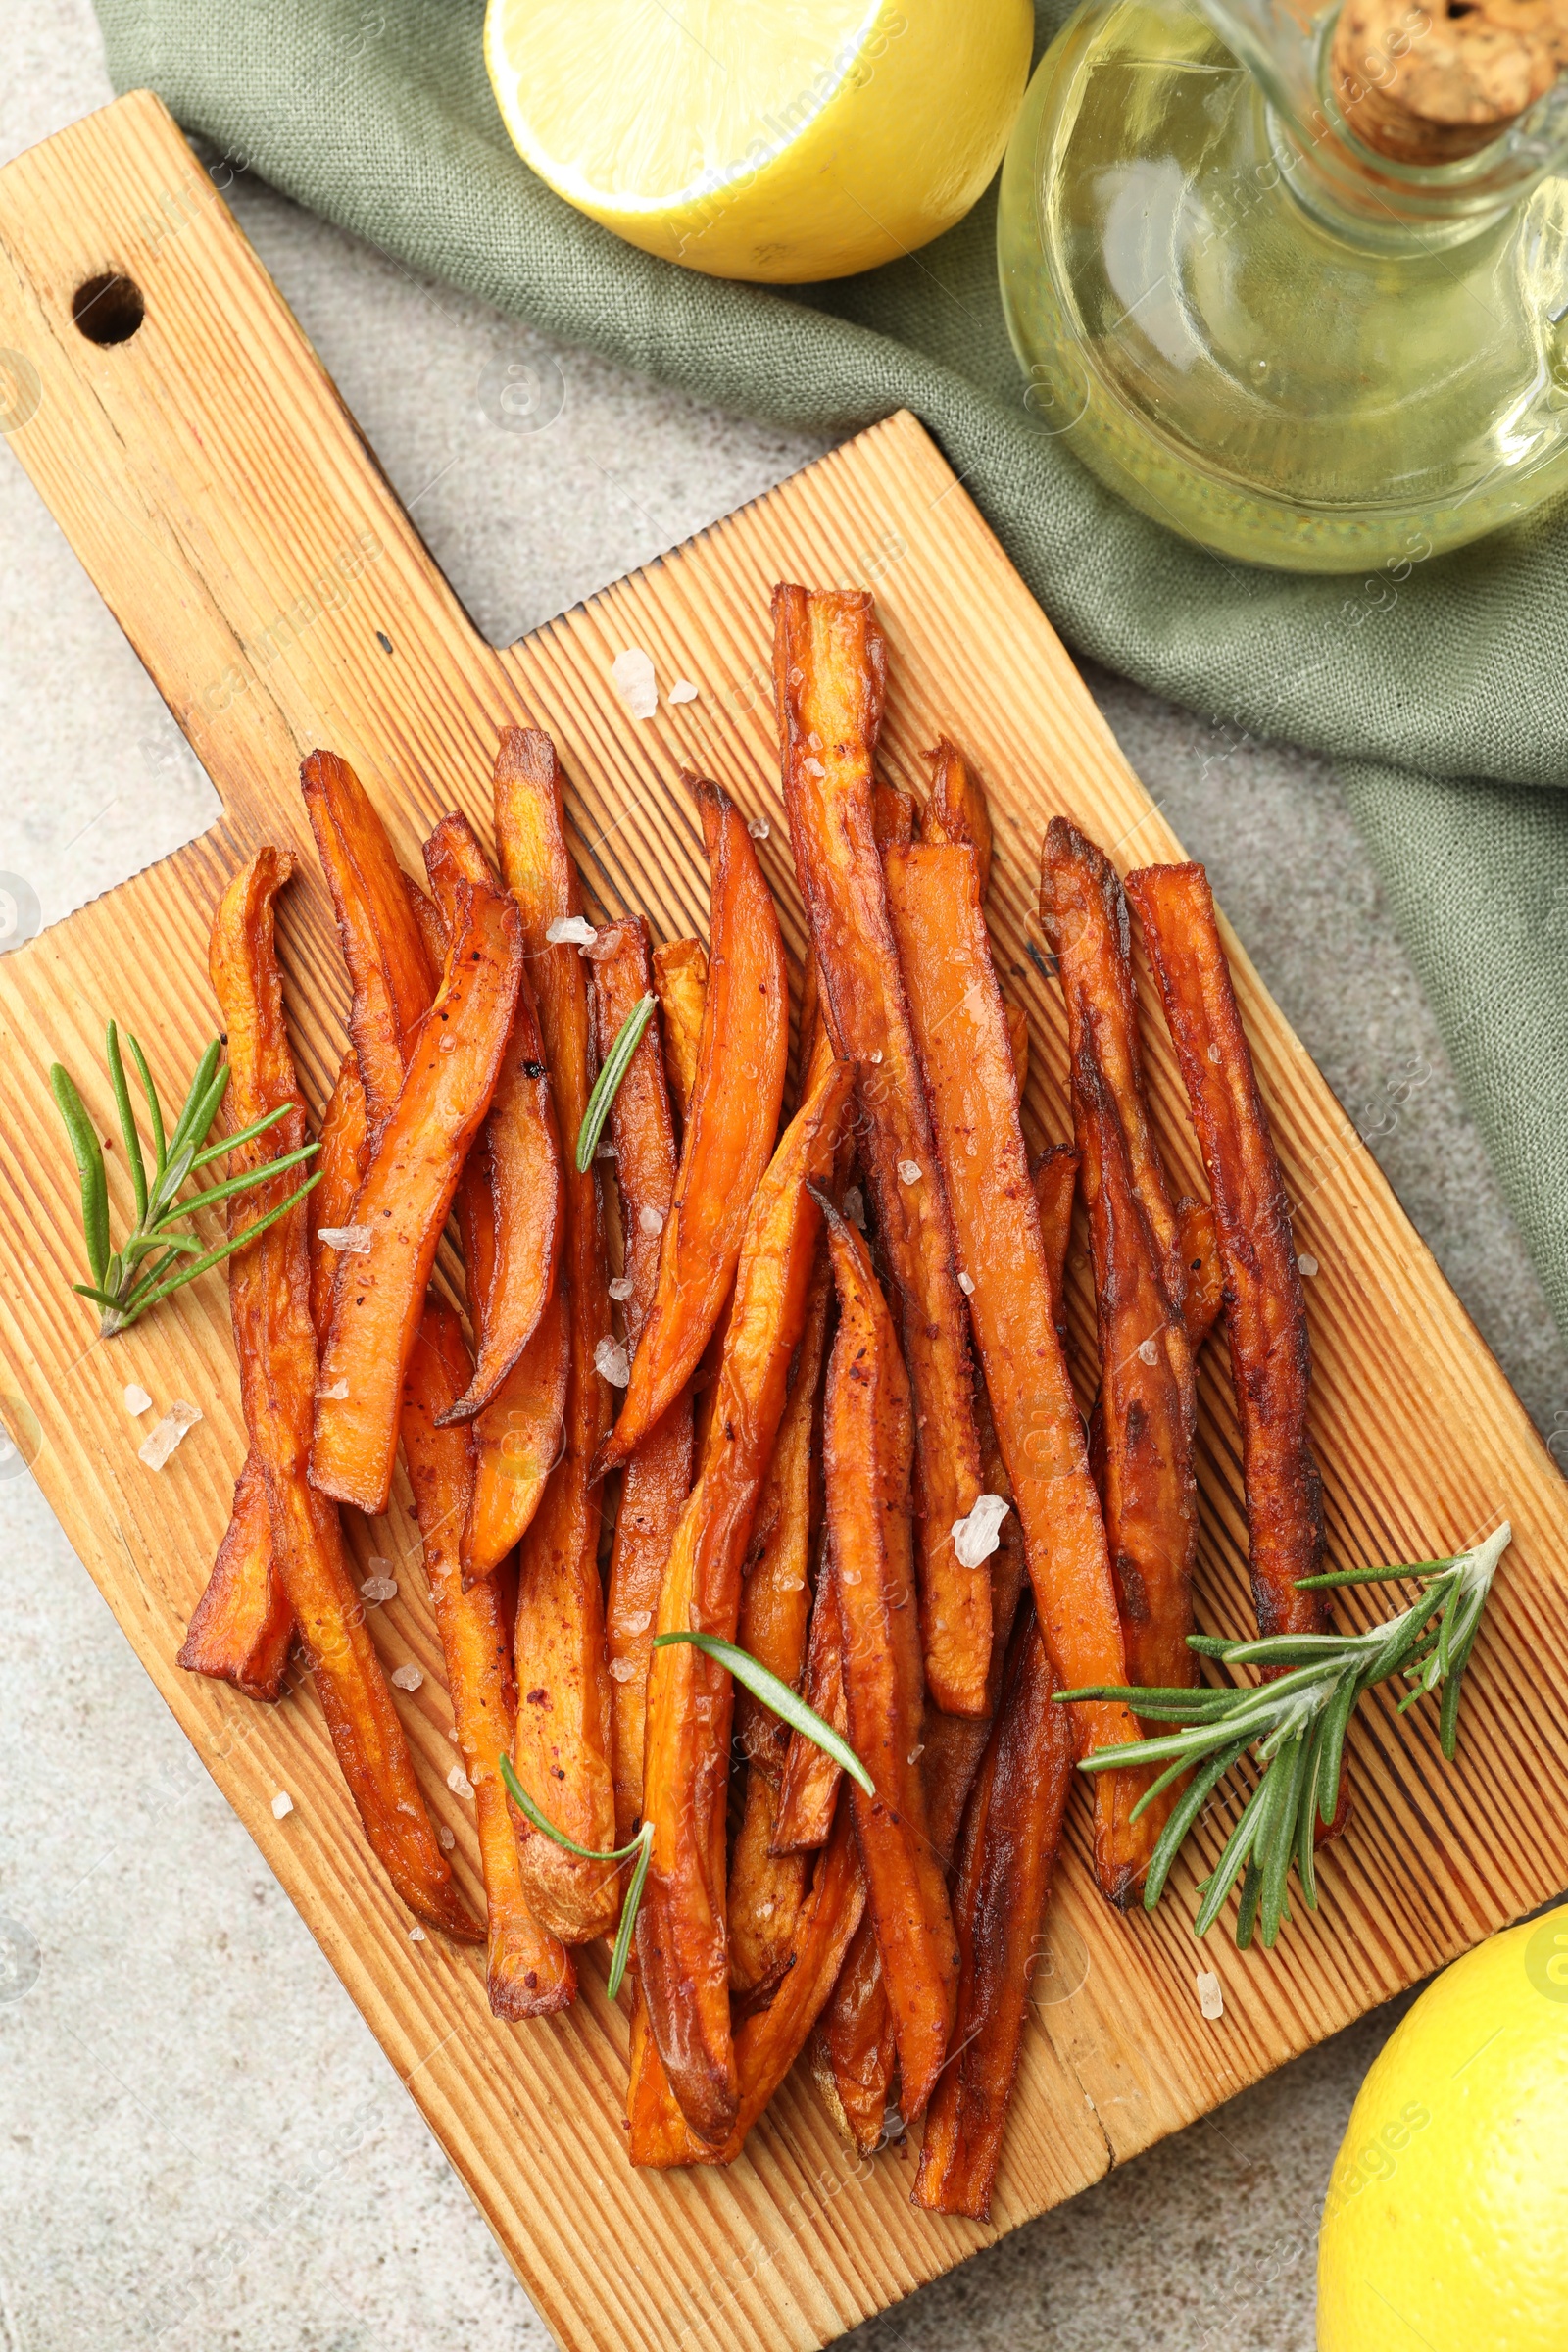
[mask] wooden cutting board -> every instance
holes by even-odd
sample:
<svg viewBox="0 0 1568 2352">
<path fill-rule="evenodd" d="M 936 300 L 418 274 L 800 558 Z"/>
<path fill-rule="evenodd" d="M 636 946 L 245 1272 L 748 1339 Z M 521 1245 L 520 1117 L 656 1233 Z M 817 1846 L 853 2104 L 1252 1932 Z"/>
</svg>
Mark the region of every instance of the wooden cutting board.
<svg viewBox="0 0 1568 2352">
<path fill-rule="evenodd" d="M 318 1106 L 341 1049 L 345 986 L 295 778 L 304 752 L 330 745 L 360 769 L 410 868 L 423 833 L 455 802 L 488 834 L 490 760 L 504 720 L 545 725 L 561 745 L 588 904 L 603 918 L 640 908 L 663 936 L 707 927 L 701 834 L 675 778 L 683 760 L 709 771 L 772 829 L 761 851 L 795 954 L 803 936 L 774 760 L 766 600 L 775 577 L 872 587 L 891 644 L 887 770 L 910 783 L 939 725 L 971 749 L 992 788 L 1000 851 L 991 907 L 1004 984 L 1027 1004 L 1035 1048 L 1027 1112 L 1036 1143 L 1066 1133 L 1064 1023 L 1034 915 L 1036 859 L 1047 816 L 1068 810 L 1126 867 L 1181 855 L 1052 631 L 941 456 L 911 417 L 898 415 L 678 551 L 500 654 L 475 635 L 211 181 L 156 100 L 132 95 L 0 172 L 0 335 L 15 449 L 155 679 L 223 799 L 224 818 L 200 840 L 0 960 L 0 1389 L 11 1433 L 165 1698 L 328 1955 L 562 2344 L 579 2348 L 813 2348 L 1197 2116 L 1564 1886 L 1568 1557 L 1562 1479 L 1343 1111 L 1233 942 L 1239 987 L 1296 1209 L 1316 1361 L 1314 1423 L 1336 1563 L 1440 1555 L 1510 1517 L 1515 1531 L 1467 1689 L 1459 1765 L 1442 1765 L 1429 1709 L 1397 1728 L 1386 1700 L 1363 1708 L 1353 1735 L 1354 1825 L 1324 1864 L 1322 1912 L 1295 1921 L 1272 1955 L 1192 1940 L 1193 1883 L 1217 1852 L 1223 1822 L 1208 1825 L 1154 1920 L 1109 1912 L 1086 1873 L 1081 1803 L 1052 1907 L 992 2228 L 929 2219 L 909 2207 L 910 2153 L 848 2154 L 798 2073 L 731 2171 L 641 2177 L 624 2158 L 625 2024 L 590 1956 L 579 2005 L 559 2021 L 506 2029 L 489 2018 L 476 1957 L 411 1935 L 362 1840 L 309 1686 L 269 1709 L 177 1671 L 172 1661 L 221 1531 L 244 1446 L 223 1279 L 213 1275 L 112 1344 L 68 1286 L 84 1271 L 75 1188 L 45 1078 L 55 1056 L 73 1069 L 106 1137 L 115 1125 L 100 1051 L 106 1014 L 134 1029 L 172 1095 L 219 1024 L 205 973 L 209 917 L 225 879 L 264 837 L 305 853 L 280 924 L 288 997 L 305 1087 Z M 395 1562 L 399 1598 L 374 1614 L 385 1655 L 426 1670 L 403 1713 L 470 1894 L 479 1884 L 470 1811 L 446 1789 L 450 1721 L 412 1523 L 401 1501 L 358 1545 Z M 1210 1345 L 1200 1380 L 1201 1623 L 1249 1631 L 1238 1444 L 1222 1347 Z M 1179 1188 L 1201 1189 L 1199 1160 L 1158 1013 L 1147 1025 L 1156 1123 Z M 205 1416 L 160 1475 L 143 1468 L 122 1392 L 131 1380 Z M 77 289 L 110 271 L 133 281 L 146 315 L 129 339 L 101 345 L 73 321 Z M 634 721 L 609 673 L 628 646 L 700 695 Z M 1224 2020 L 1202 2020 L 1193 1979 L 1200 1964 L 1222 1979 Z M 1073 1273 L 1077 1345 L 1092 1342 L 1092 1305 L 1081 1256 Z M 122 294 L 86 311 L 88 328 L 134 318 Z M 117 1220 L 128 1190 L 111 1153 Z M 1349 1621 L 1389 1607 L 1348 1597 Z"/>
</svg>

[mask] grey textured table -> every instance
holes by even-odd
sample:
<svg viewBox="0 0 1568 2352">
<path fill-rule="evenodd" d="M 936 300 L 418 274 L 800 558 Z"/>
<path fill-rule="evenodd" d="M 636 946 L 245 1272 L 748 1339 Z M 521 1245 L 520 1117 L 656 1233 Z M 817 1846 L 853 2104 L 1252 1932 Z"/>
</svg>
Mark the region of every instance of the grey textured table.
<svg viewBox="0 0 1568 2352">
<path fill-rule="evenodd" d="M 172 2352 L 514 2352 L 548 2340 L 459 2184 L 309 1936 L 169 1718 L 26 1476 L 0 1483 L 0 1910 L 37 1941 L 38 1963 L 0 1980 L 0 2352 L 91 2352 L 155 2343 Z M 466 605 L 493 639 L 507 641 L 774 482 L 817 453 L 810 441 L 726 418 L 565 350 L 399 270 L 255 186 L 240 185 L 235 208 Z M 1338 1090 L 1542 1428 L 1568 1443 L 1568 1364 L 1338 793 L 1324 768 L 1286 751 L 1232 740 L 1118 680 L 1096 674 L 1092 684 L 1131 759 L 1198 857 L 1293 1022 Z M 1169 2352 L 1307 2352 L 1312 2336 L 1312 2246 L 1325 2177 L 1360 2076 L 1393 2019 L 1382 2012 L 849 2339 L 859 2348 L 1095 2352 L 1119 2339 Z M 52 920 L 200 830 L 217 804 L 167 713 L 16 465 L 0 464 L 0 869 L 28 877 Z M 0 103 L 0 161 L 109 98 L 87 0 L 19 0 Z M 515 360 L 560 368 L 564 402 L 546 433 L 499 434 L 481 421 L 481 378 Z"/>
</svg>

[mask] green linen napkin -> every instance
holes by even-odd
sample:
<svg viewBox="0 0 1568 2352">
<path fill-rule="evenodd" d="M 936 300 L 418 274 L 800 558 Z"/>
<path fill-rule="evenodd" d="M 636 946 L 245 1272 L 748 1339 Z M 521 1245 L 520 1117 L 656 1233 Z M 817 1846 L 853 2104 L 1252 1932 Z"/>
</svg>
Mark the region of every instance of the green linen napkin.
<svg viewBox="0 0 1568 2352">
<path fill-rule="evenodd" d="M 1416 569 L 1390 600 L 1388 582 L 1299 578 L 1213 560 L 1149 522 L 1101 488 L 1026 410 L 997 293 L 994 191 L 963 223 L 921 253 L 851 280 L 783 294 L 694 275 L 629 248 L 559 201 L 515 157 L 494 107 L 481 59 L 482 0 L 96 0 L 117 87 L 152 86 L 187 129 L 416 271 L 447 280 L 557 336 L 750 416 L 846 435 L 906 405 L 932 430 L 1068 644 L 1230 729 L 1298 742 L 1334 760 L 1562 1327 L 1568 1332 L 1568 800 L 1559 792 L 1568 703 L 1568 535 L 1554 512 Z M 1037 0 L 1041 46 L 1068 13 L 1067 0 Z"/>
</svg>

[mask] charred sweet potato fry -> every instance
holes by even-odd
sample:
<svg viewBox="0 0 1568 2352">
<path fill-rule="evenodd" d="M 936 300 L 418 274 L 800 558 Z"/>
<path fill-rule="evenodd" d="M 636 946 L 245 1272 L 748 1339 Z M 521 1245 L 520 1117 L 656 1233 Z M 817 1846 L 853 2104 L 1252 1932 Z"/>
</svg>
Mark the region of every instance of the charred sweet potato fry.
<svg viewBox="0 0 1568 2352">
<path fill-rule="evenodd" d="M 488 1113 L 469 1164 L 472 1181 L 487 1186 L 491 1202 L 491 1267 L 483 1297 L 469 1301 L 478 1340 L 477 1359 L 469 1389 L 449 1406 L 454 1419 L 470 1419 L 493 1399 L 539 1326 L 556 1285 L 564 1219 L 564 1166 L 538 1013 L 524 964 L 513 1021 Z M 492 889 L 495 881 L 473 828 L 456 811 L 443 818 L 423 848 L 427 873 L 449 936 L 454 926 L 462 882 Z"/>
<path fill-rule="evenodd" d="M 1197 1507 L 1193 1458 L 1196 1406 L 1191 1347 L 1181 1313 L 1186 1272 L 1179 1259 L 1177 1219 L 1152 1140 L 1143 1084 L 1125 900 L 1114 870 L 1099 849 L 1062 818 L 1054 818 L 1046 833 L 1041 885 L 1041 919 L 1057 963 L 1067 1011 L 1072 1103 L 1096 1286 L 1102 1462 L 1100 1487 L 1131 1682 L 1163 1688 L 1197 1683 L 1197 1658 L 1186 1640 L 1194 1630 L 1192 1580 L 1197 1545 Z"/>
<path fill-rule="evenodd" d="M 317 1347 L 311 1319 L 305 1207 L 302 1201 L 229 1259 L 231 1306 L 250 1446 L 262 1467 L 271 1530 L 273 1567 L 301 1633 L 335 1749 L 370 1842 L 402 1898 L 419 1917 L 461 1938 L 483 1939 L 457 1889 L 427 1815 L 401 1724 L 346 1564 L 336 1508 L 306 1477 L 317 1382 Z M 281 985 L 273 942 L 272 901 L 295 869 L 290 854 L 263 847 L 227 887 L 215 916 L 209 967 L 226 1030 L 230 1072 L 226 1114 L 242 1127 L 287 1103 L 290 1115 L 232 1155 L 250 1169 L 295 1150 L 303 1142 L 305 1118 L 283 1018 Z M 282 1178 L 233 1197 L 230 1231 L 242 1230 L 286 1197 L 289 1181 Z"/>
<path fill-rule="evenodd" d="M 1223 1283 L 1212 1210 L 1208 1203 L 1188 1198 L 1177 1204 L 1178 1246 L 1187 1285 L 1183 1307 L 1184 1320 L 1194 1356 L 1223 1309 Z"/>
<path fill-rule="evenodd" d="M 1000 1446 L 1022 1530 L 1029 1572 L 1055 1669 L 1066 1687 L 1125 1685 L 1126 1659 L 1100 1502 L 1091 1477 L 1084 1435 L 1059 1340 L 1034 1192 L 1029 1180 L 1005 1024 L 980 908 L 973 854 L 967 847 L 920 845 L 887 858 L 890 897 L 942 1162 L 966 1254 L 970 1305 Z M 1111 1900 L 1133 1900 L 1152 1844 L 1145 1824 L 1127 1819 L 1135 1798 L 1126 1774 L 1096 1775 L 1096 1868 L 1102 1888 Z M 1134 1716 L 1114 1701 L 1084 1701 L 1073 1708 L 1080 1752 L 1137 1738 Z"/>
<path fill-rule="evenodd" d="M 879 777 L 874 784 L 873 805 L 873 828 L 878 850 L 893 846 L 907 847 L 913 837 L 915 822 L 915 806 L 911 795 Z"/>
<path fill-rule="evenodd" d="M 690 778 L 703 821 L 711 879 L 709 971 L 698 1063 L 672 1204 L 662 1237 L 658 1289 L 642 1329 L 618 1421 L 596 1465 L 602 1471 L 624 1463 L 691 1379 L 730 1291 L 752 1195 L 773 1152 L 788 1059 L 789 1004 L 783 943 L 773 903 L 743 816 L 716 785 Z"/>
<path fill-rule="evenodd" d="M 612 1748 L 617 1845 L 627 1842 L 641 1819 L 648 1682 L 654 1626 L 664 1566 L 692 1482 L 694 1447 L 693 1406 L 689 1391 L 683 1391 L 634 1452 L 625 1468 L 610 1567 L 606 1622 L 612 1683 Z M 658 1287 L 661 1232 L 671 1208 L 678 1159 L 657 1018 L 643 1032 L 610 1110 L 625 1238 L 625 1278 L 632 1286 L 624 1307 L 627 1348 L 634 1350 Z M 590 952 L 600 1062 L 653 983 L 647 926 L 639 916 L 601 928 Z"/>
<path fill-rule="evenodd" d="M 823 1442 L 827 1511 L 835 1562 L 834 1588 L 843 1627 L 843 1666 L 851 1742 L 876 1784 L 874 1796 L 851 1784 L 855 1819 L 898 2048 L 906 2118 L 921 2115 L 944 2059 L 953 2023 L 958 1958 L 941 1864 L 931 1844 L 924 1781 L 919 1767 L 926 1708 L 912 1592 L 911 1486 L 913 1436 L 910 1385 L 864 1242 L 849 1222 L 833 1212 L 828 1225 L 840 1317 L 828 1370 Z"/>
<path fill-rule="evenodd" d="M 842 1769 L 820 1746 L 792 1731 L 786 1747 L 772 1843 L 774 1853 L 785 1854 L 822 1846 L 830 1833 Z M 804 1694 L 808 1704 L 843 1736 L 849 1736 L 842 1668 L 842 1625 L 832 1588 L 831 1546 L 824 1533 L 821 1544 L 806 1652 Z"/>
<path fill-rule="evenodd" d="M 1023 1005 L 1004 998 L 1004 1008 L 1017 1090 L 1021 1101 L 1027 1087 L 1030 1056 L 1030 1042 L 1027 1012 Z"/>
<path fill-rule="evenodd" d="M 248 1452 L 235 1488 L 230 1519 L 206 1587 L 192 1614 L 176 1662 L 181 1668 L 229 1682 L 249 1696 L 268 1701 L 278 1697 L 293 1639 L 293 1617 L 286 1594 L 273 1570 L 270 1523 L 261 1463 L 253 1448 Z"/>
<path fill-rule="evenodd" d="M 819 1241 L 804 1328 L 789 1377 L 789 1392 L 746 1559 L 737 1639 L 742 1647 L 792 1688 L 799 1685 L 805 1664 L 811 1598 L 809 1576 L 817 1472 L 813 1458 L 833 1282 L 826 1245 Z M 731 1989 L 747 1994 L 774 1981 L 791 1960 L 799 1909 L 806 1899 L 809 1871 L 804 1852 L 772 1850 L 784 1761 L 792 1736 L 785 1724 L 743 1690 L 735 1697 L 736 1745 L 747 1764 L 741 1823 L 731 1860 L 728 1894 Z"/>
<path fill-rule="evenodd" d="M 767 2007 L 749 2015 L 735 2031 L 735 2059 L 739 2092 L 736 2122 L 728 2140 L 718 2149 L 698 2140 L 686 2125 L 671 2092 L 639 1997 L 632 2030 L 629 2150 L 633 2164 L 662 2168 L 704 2162 L 731 2163 L 804 2046 L 844 1967 L 846 1950 L 863 1922 L 864 1880 L 848 1804 L 841 1804 L 828 1843 L 817 1858 L 810 1891 L 798 1912 L 789 1956 L 776 1995 Z"/>
<path fill-rule="evenodd" d="M 930 2103 L 913 2200 L 927 2210 L 987 2218 L 1017 2064 L 1029 1985 L 1073 1768 L 1072 1740 L 1033 1607 L 1027 1599 L 1011 1647 L 1007 1679 L 992 1739 L 965 1817 L 954 1912 L 961 1955 L 955 2051 Z"/>
<path fill-rule="evenodd" d="M 606 1653 L 603 1590 L 598 1563 L 601 1504 L 590 1467 L 609 1423 L 610 1390 L 599 1367 L 599 1352 L 612 1334 L 603 1215 L 596 1169 L 576 1170 L 575 1147 L 595 1074 L 587 967 L 575 944 L 549 940 L 551 924 L 582 913 L 581 886 L 567 844 L 562 774 L 551 739 L 538 731 L 506 730 L 495 769 L 496 829 L 504 877 L 520 910 L 528 970 L 538 1008 L 565 1170 L 566 1237 L 556 1294 L 564 1305 L 569 1357 L 560 1451 L 523 1543 L 514 1647 L 519 1698 L 514 1759 L 518 1778 L 541 1811 L 579 1844 L 603 1851 L 615 1844 L 610 1678 Z M 612 1929 L 620 1900 L 616 1866 L 583 1861 L 521 1822 L 517 1824 L 525 1882 L 536 1915 L 568 1944 Z"/>
<path fill-rule="evenodd" d="M 915 1398 L 921 1631 L 927 1679 L 935 1704 L 954 1713 L 979 1713 L 984 1705 L 991 1624 L 988 1571 L 959 1564 L 951 1533 L 981 1492 L 966 1322 L 956 1277 L 954 1234 L 937 1160 L 874 830 L 873 760 L 884 700 L 885 652 L 868 594 L 779 586 L 774 591 L 775 669 L 785 799 L 796 864 L 835 1050 L 857 1065 L 861 1155 L 875 1201 L 879 1236 L 889 1268 Z"/>
<path fill-rule="evenodd" d="M 348 1028 L 358 1055 L 372 1134 L 386 1118 L 401 1085 L 413 1039 L 435 995 L 436 978 L 409 902 L 406 882 L 378 814 L 351 766 L 335 754 L 318 750 L 308 757 L 301 768 L 302 791 L 333 903 L 353 994 Z"/>
<path fill-rule="evenodd" d="M 310 1476 L 320 1492 L 376 1516 L 386 1508 L 398 1440 L 401 1383 L 422 1309 L 425 1288 L 468 1148 L 489 1106 L 516 1002 L 523 954 L 516 908 L 501 892 L 465 883 L 446 976 L 413 1050 L 402 1088 L 380 1128 L 354 1209 L 354 1222 L 369 1227 L 369 1250 L 345 1257 L 337 1272 L 330 1328 L 323 1351 Z"/>
<path fill-rule="evenodd" d="M 812 2036 L 809 2059 L 812 2078 L 832 2121 L 862 2156 L 874 2153 L 883 2143 L 889 2100 L 899 2062 L 895 2024 L 873 1919 L 867 1911 L 847 1946 L 842 1968 Z"/>
<path fill-rule="evenodd" d="M 977 882 L 982 906 L 987 898 L 993 860 L 993 830 L 985 789 L 962 753 L 943 735 L 926 755 L 932 765 L 931 790 L 921 817 L 920 838 L 925 843 L 968 846 L 975 854 Z"/>
<path fill-rule="evenodd" d="M 452 1705 L 459 1755 L 472 1787 L 487 1909 L 488 1996 L 492 2014 L 510 2021 L 550 2014 L 568 2006 L 576 1989 L 570 1955 L 536 1920 L 527 1901 L 498 1757 L 509 1748 L 514 1726 L 506 1676 L 512 1630 L 503 1620 L 500 1593 L 490 1579 L 463 1588 L 458 1546 L 472 1479 L 472 1440 L 467 1427 L 445 1418 L 470 1379 L 472 1365 L 456 1311 L 433 1295 L 429 1296 L 403 1385 L 402 1435 Z"/>
<path fill-rule="evenodd" d="M 1209 1180 L 1242 1442 L 1253 1592 L 1260 1634 L 1321 1631 L 1326 1621 L 1321 1592 L 1300 1592 L 1297 1581 L 1320 1572 L 1324 1540 L 1321 1487 L 1307 1427 L 1310 1350 L 1288 1201 L 1204 870 L 1198 864 L 1149 867 L 1128 877 L 1126 886 L 1153 967 Z"/>
<path fill-rule="evenodd" d="M 846 1065 L 828 1060 L 756 1190 L 746 1223 L 709 1443 L 671 1548 L 660 1598 L 659 1631 L 700 1631 L 733 1641 L 738 1618 L 744 1558 L 786 1398 L 790 1363 L 805 1324 L 822 1210 L 811 1188 L 829 1172 L 854 1075 Z M 725 1897 L 727 1789 L 733 1695 L 729 1674 L 694 1646 L 656 1647 L 649 1687 L 644 1810 L 654 1832 L 647 1885 L 637 1924 L 637 1951 L 653 2033 L 677 2101 L 695 2134 L 708 2145 L 721 2145 L 734 2128 L 740 2099 L 731 2036 Z"/>
<path fill-rule="evenodd" d="M 280 1689 L 293 1636 L 292 1611 L 271 1567 L 270 1528 L 261 1468 L 253 1453 L 248 1455 L 235 1490 L 230 1521 L 176 1662 L 186 1669 L 230 1682 L 251 1696 L 271 1700 Z M 322 1120 L 317 1181 L 307 1200 L 312 1316 L 318 1344 L 326 1333 L 338 1250 L 319 1240 L 320 1230 L 346 1223 L 363 1171 L 366 1149 L 365 1097 L 354 1053 L 345 1055 Z"/>
<path fill-rule="evenodd" d="M 1066 1341 L 1065 1298 L 1065 1272 L 1080 1161 L 1078 1152 L 1068 1145 L 1051 1146 L 1042 1155 L 1033 1178 L 1038 1216 L 1054 1309 L 1054 1321 L 1064 1348 Z"/>
<path fill-rule="evenodd" d="M 666 1079 L 681 1123 L 686 1120 L 696 1080 L 708 981 L 708 952 L 700 940 L 689 938 L 664 943 L 653 949 L 654 987 L 660 1002 Z"/>
</svg>

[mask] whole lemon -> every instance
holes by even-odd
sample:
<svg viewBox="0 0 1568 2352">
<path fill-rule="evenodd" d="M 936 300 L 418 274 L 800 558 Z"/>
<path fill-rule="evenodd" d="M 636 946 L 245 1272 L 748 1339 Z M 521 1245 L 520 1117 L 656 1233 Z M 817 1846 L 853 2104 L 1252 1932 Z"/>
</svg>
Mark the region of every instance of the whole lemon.
<svg viewBox="0 0 1568 2352">
<path fill-rule="evenodd" d="M 1035 22 L 1030 0 L 490 0 L 485 26 L 485 61 L 506 126 L 524 161 L 565 200 L 642 249 L 709 274 L 786 283 L 821 280 L 861 270 L 924 244 L 969 211 L 997 170 L 1023 94 Z"/>
<path fill-rule="evenodd" d="M 1331 2177 L 1319 2248 L 1318 2352 L 1568 2352 L 1568 1910 L 1567 1906 L 1494 1936 L 1449 1967 L 1423 1994 L 1390 2038 L 1364 2082 Z"/>
</svg>

